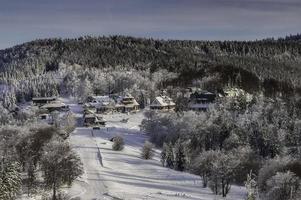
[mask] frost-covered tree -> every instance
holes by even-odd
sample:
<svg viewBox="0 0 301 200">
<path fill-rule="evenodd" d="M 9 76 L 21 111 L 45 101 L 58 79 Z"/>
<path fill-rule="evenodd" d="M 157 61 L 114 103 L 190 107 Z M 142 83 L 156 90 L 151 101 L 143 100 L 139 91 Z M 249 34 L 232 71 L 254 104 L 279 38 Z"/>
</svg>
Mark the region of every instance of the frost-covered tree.
<svg viewBox="0 0 301 200">
<path fill-rule="evenodd" d="M 179 139 L 178 139 L 175 144 L 174 147 L 174 169 L 179 171 L 183 171 L 185 169 L 186 165 L 186 160 L 185 156 L 184 147 L 182 144 L 182 141 Z"/>
<path fill-rule="evenodd" d="M 61 130 L 63 136 L 66 138 L 70 135 L 69 134 L 73 132 L 76 126 L 76 120 L 74 114 L 70 111 L 61 116 L 58 112 L 52 112 L 52 116 L 54 124 L 57 128 Z"/>
<path fill-rule="evenodd" d="M 257 192 L 257 184 L 256 179 L 253 174 L 251 170 L 250 172 L 247 176 L 247 181 L 246 179 L 245 185 L 247 192 L 247 200 L 256 200 Z"/>
<path fill-rule="evenodd" d="M 141 157 L 144 159 L 149 160 L 147 159 L 152 159 L 153 155 L 154 157 L 153 144 L 147 141 L 144 143 L 144 145 L 141 152 Z"/>
<path fill-rule="evenodd" d="M 160 161 L 161 161 L 163 168 L 166 164 L 166 162 L 168 147 L 168 146 L 164 141 L 163 146 L 161 152 L 161 157 Z"/>
<path fill-rule="evenodd" d="M 281 158 L 278 157 L 278 158 L 271 159 L 267 161 L 266 162 L 260 170 L 258 176 L 258 188 L 260 193 L 266 193 L 268 187 L 267 184 L 268 180 L 272 177 L 278 172 L 284 171 L 285 167 L 290 161 L 291 160 L 289 157 Z"/>
<path fill-rule="evenodd" d="M 57 199 L 57 192 L 60 187 L 64 184 L 71 185 L 73 181 L 77 178 L 82 175 L 83 171 L 81 162 L 79 157 L 73 152 L 68 144 L 57 139 L 53 140 L 44 147 L 44 152 L 41 161 L 41 169 L 43 173 L 43 176 L 46 187 L 52 189 L 52 199 L 55 200 Z"/>
<path fill-rule="evenodd" d="M 18 162 L 12 161 L 6 161 L 1 163 L 0 168 L 0 199 L 7 200 L 14 200 L 20 189 L 22 178 L 21 180 L 20 166 Z"/>
<path fill-rule="evenodd" d="M 82 81 L 81 82 L 78 87 L 76 93 L 77 91 L 77 96 L 79 99 L 79 100 L 83 102 L 86 101 L 86 100 L 89 95 L 93 95 L 93 90 L 90 80 L 88 80 L 87 78 Z"/>
<path fill-rule="evenodd" d="M 116 151 L 120 151 L 123 150 L 124 146 L 124 139 L 120 136 L 115 136 L 113 139 L 112 149 Z"/>
<path fill-rule="evenodd" d="M 171 143 L 170 142 L 167 146 L 166 151 L 166 162 L 165 160 L 166 164 L 166 167 L 170 168 L 174 168 L 174 158 L 173 147 Z"/>
<path fill-rule="evenodd" d="M 33 160 L 29 160 L 28 162 L 27 160 L 27 165 L 25 171 L 26 169 L 27 174 L 27 178 L 25 180 L 27 187 L 27 192 L 28 196 L 35 191 L 36 182 L 37 180 L 37 176 L 36 167 L 34 165 Z"/>
<path fill-rule="evenodd" d="M 277 172 L 277 174 L 270 178 L 267 182 L 267 187 L 268 187 L 266 195 L 266 199 L 269 200 L 281 200 L 285 199 L 290 200 L 296 200 L 300 199 L 301 191 L 301 181 L 299 177 L 298 177 L 293 173 L 289 171 L 285 172 Z"/>
<path fill-rule="evenodd" d="M 210 187 L 214 192 L 216 194 L 220 194 L 224 197 L 226 197 L 231 188 L 231 183 L 232 185 L 233 181 L 235 170 L 239 164 L 239 161 L 237 160 L 235 155 L 231 154 L 226 154 L 222 152 L 217 152 L 218 156 L 217 157 L 212 163 L 212 168 L 210 171 L 209 182 L 210 180 Z"/>
<path fill-rule="evenodd" d="M 210 176 L 211 172 L 211 171 L 213 168 L 213 162 L 217 159 L 218 155 L 219 154 L 215 151 L 211 150 L 210 151 L 206 151 L 201 153 L 197 158 L 195 158 L 192 164 L 192 171 L 196 174 L 202 177 L 203 185 L 203 187 L 207 187 L 208 180 Z"/>
</svg>

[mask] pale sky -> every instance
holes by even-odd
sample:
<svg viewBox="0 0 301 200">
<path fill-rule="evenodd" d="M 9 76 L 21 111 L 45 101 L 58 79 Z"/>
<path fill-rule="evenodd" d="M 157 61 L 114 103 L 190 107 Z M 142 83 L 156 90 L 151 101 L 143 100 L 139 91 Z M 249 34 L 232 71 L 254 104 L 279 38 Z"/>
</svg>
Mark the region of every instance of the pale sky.
<svg viewBox="0 0 301 200">
<path fill-rule="evenodd" d="M 278 37 L 292 34 L 301 33 L 301 0 L 0 0 L 0 49 L 11 47 L 11 46 L 36 39 L 57 37 L 66 38 L 72 38 L 87 35 L 97 36 L 108 35 L 125 35 L 166 39 L 218 40 L 249 40 L 260 39 L 268 37 Z"/>
</svg>

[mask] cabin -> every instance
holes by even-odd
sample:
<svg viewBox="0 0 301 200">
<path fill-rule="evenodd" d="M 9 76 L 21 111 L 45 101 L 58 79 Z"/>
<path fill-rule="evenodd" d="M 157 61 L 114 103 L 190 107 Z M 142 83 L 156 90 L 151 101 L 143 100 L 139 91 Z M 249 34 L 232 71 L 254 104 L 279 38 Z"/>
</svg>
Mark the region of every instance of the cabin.
<svg viewBox="0 0 301 200">
<path fill-rule="evenodd" d="M 53 101 L 51 102 L 46 104 L 42 106 L 41 105 L 41 109 L 44 109 L 48 111 L 49 112 L 57 111 L 60 112 L 64 112 L 69 111 L 69 106 L 63 103 L 64 102 L 57 101 Z"/>
<path fill-rule="evenodd" d="M 126 95 L 118 99 L 117 98 L 117 102 L 115 106 L 116 111 L 125 113 L 130 112 L 134 112 L 139 110 L 139 104 L 131 94 L 127 93 Z"/>
<path fill-rule="evenodd" d="M 115 111 L 115 102 L 103 102 L 97 106 L 96 109 L 96 113 L 105 114 Z"/>
<path fill-rule="evenodd" d="M 210 104 L 214 103 L 215 100 L 217 96 L 216 95 L 216 94 L 206 91 L 196 91 L 190 95 L 190 101 L 188 106 L 190 110 L 199 111 L 206 111 L 209 107 Z"/>
<path fill-rule="evenodd" d="M 85 109 L 93 110 L 95 112 L 101 114 L 105 114 L 111 112 L 113 112 L 115 109 L 115 100 L 113 99 L 109 96 L 89 96 L 87 99 L 88 102 L 84 105 Z"/>
<path fill-rule="evenodd" d="M 94 126 L 96 125 L 101 126 L 105 126 L 106 124 L 106 122 L 101 115 L 93 113 L 88 113 L 90 114 L 85 114 L 84 117 L 84 126 Z"/>
<path fill-rule="evenodd" d="M 32 98 L 32 101 L 34 105 L 41 106 L 55 101 L 58 99 L 55 97 L 34 97 L 36 98 Z"/>
<path fill-rule="evenodd" d="M 165 111 L 174 110 L 176 105 L 170 97 L 166 96 L 159 96 L 155 98 L 155 99 L 150 106 L 150 109 L 153 110 L 163 110 Z"/>
</svg>

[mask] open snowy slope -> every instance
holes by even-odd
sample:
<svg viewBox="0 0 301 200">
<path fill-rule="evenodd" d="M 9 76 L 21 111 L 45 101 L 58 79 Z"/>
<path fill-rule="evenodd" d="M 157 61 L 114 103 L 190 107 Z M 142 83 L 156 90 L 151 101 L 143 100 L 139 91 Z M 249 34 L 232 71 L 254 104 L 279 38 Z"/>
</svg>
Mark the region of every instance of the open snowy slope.
<svg viewBox="0 0 301 200">
<path fill-rule="evenodd" d="M 72 135 L 70 140 L 73 146 L 80 156 L 84 163 L 85 173 L 80 181 L 73 186 L 71 190 L 74 197 L 78 195 L 83 199 L 112 199 L 110 196 L 131 200 L 149 199 L 158 200 L 163 199 L 167 200 L 194 199 L 204 200 L 215 199 L 223 199 L 219 196 L 216 198 L 208 188 L 202 188 L 201 179 L 197 176 L 188 173 L 180 172 L 165 168 L 160 165 L 158 154 L 158 150 L 156 156 L 153 160 L 144 160 L 140 158 L 140 151 L 143 144 L 147 137 L 139 132 L 138 127 L 143 115 L 139 113 L 132 116 L 127 116 L 130 118 L 129 123 L 124 124 L 119 122 L 119 118 L 126 118 L 127 115 L 106 116 L 108 121 L 108 128 L 93 131 L 91 128 L 78 128 Z M 124 151 L 112 151 L 112 143 L 109 139 L 116 135 L 123 135 L 126 145 Z M 244 199 L 245 195 L 244 188 L 233 186 L 227 199 L 236 200 Z"/>
</svg>

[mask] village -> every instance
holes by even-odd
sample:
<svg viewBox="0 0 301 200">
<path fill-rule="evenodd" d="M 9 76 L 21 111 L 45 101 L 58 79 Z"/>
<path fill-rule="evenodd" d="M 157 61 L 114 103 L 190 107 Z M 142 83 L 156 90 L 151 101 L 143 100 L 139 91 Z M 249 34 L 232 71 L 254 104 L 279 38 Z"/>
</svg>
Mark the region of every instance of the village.
<svg viewBox="0 0 301 200">
<path fill-rule="evenodd" d="M 82 107 L 83 112 L 82 119 L 82 123 L 78 124 L 79 126 L 90 127 L 104 127 L 106 124 L 105 116 L 118 113 L 129 115 L 133 113 L 142 112 L 145 110 L 150 110 L 161 113 L 172 112 L 176 112 L 176 101 L 170 97 L 166 95 L 164 90 L 161 95 L 154 98 L 144 109 L 131 94 L 127 92 L 122 95 L 95 96 L 95 95 L 88 96 L 85 102 L 77 103 L 79 107 Z M 55 97 L 34 97 L 32 100 L 32 105 L 38 108 L 39 112 L 38 120 L 49 124 L 53 124 L 53 117 L 63 113 L 70 112 L 70 108 L 65 98 Z M 186 109 L 198 112 L 204 112 L 208 109 L 210 105 L 214 103 L 217 97 L 222 95 L 206 91 L 198 90 L 193 90 L 189 88 L 186 96 L 190 99 Z M 122 123 L 127 123 L 129 117 L 126 117 L 121 120 Z"/>
<path fill-rule="evenodd" d="M 162 92 L 162 95 L 156 97 L 143 109 L 136 99 L 129 92 L 122 95 L 94 96 L 94 95 L 89 96 L 85 102 L 81 103 L 64 98 L 50 97 L 41 97 L 32 99 L 32 103 L 39 108 L 41 113 L 39 118 L 40 122 L 44 122 L 49 124 L 53 124 L 55 120 L 52 116 L 59 116 L 64 117 L 66 112 L 71 112 L 77 118 L 77 127 L 70 137 L 70 142 L 75 150 L 80 156 L 84 164 L 84 175 L 73 183 L 72 187 L 63 189 L 67 194 L 73 198 L 90 199 L 125 199 L 164 199 L 168 200 L 195 199 L 203 198 L 208 199 L 218 198 L 211 193 L 209 188 L 202 188 L 202 181 L 200 177 L 186 172 L 180 172 L 163 167 L 160 163 L 160 149 L 154 148 L 154 158 L 150 160 L 143 160 L 140 156 L 140 152 L 145 142 L 149 137 L 140 130 L 141 123 L 144 118 L 144 112 L 151 111 L 164 115 L 165 114 L 176 112 L 176 101 Z M 207 109 L 216 102 L 220 95 L 206 91 L 200 91 L 188 89 L 188 94 L 189 100 L 188 109 L 194 112 L 206 112 Z M 121 136 L 124 140 L 126 148 L 119 153 L 112 151 L 112 144 L 116 136 Z M 243 199 L 245 192 L 243 187 L 234 186 L 229 195 L 229 199 Z M 138 177 L 132 179 L 128 177 Z"/>
<path fill-rule="evenodd" d="M 27 110 L 35 113 L 33 118 L 36 124 L 57 127 L 68 125 L 74 119 L 74 128 L 70 134 L 62 135 L 79 156 L 83 164 L 84 174 L 75 180 L 70 187 L 63 187 L 61 191 L 72 199 L 141 199 L 145 198 L 152 199 L 180 200 L 185 199 L 198 199 L 202 198 L 209 199 L 222 199 L 214 195 L 209 188 L 202 188 L 203 181 L 200 176 L 185 172 L 181 172 L 161 165 L 161 148 L 153 145 L 154 157 L 149 160 L 141 159 L 141 151 L 146 141 L 150 141 L 150 136 L 141 129 L 142 123 L 147 117 L 147 113 L 154 113 L 161 116 L 175 114 L 182 105 L 177 105 L 178 100 L 169 96 L 165 90 L 158 95 L 148 100 L 148 104 L 141 105 L 138 99 L 128 92 L 106 95 L 89 95 L 84 101 L 71 98 L 51 96 L 45 97 L 34 97 L 31 102 L 27 102 L 19 105 L 17 110 Z M 206 113 L 210 107 L 218 104 L 220 98 L 235 96 L 244 91 L 237 89 L 226 90 L 223 94 L 210 92 L 195 88 L 187 88 L 185 95 L 187 101 L 184 105 L 186 111 L 197 114 Z M 243 199 L 245 195 L 245 188 L 240 186 L 234 186 L 229 195 L 229 199 Z M 118 153 L 111 149 L 116 137 L 122 137 L 124 141 L 124 149 Z M 137 180 L 130 178 L 137 176 Z"/>
<path fill-rule="evenodd" d="M 301 32 L 301 0 L 235 0 L 223 1 L 219 0 L 153 1 L 126 0 L 118 1 L 102 0 L 82 1 L 78 0 L 26 1 L 0 1 L 1 27 L 0 36 L 0 200 L 301 200 Z"/>
</svg>

